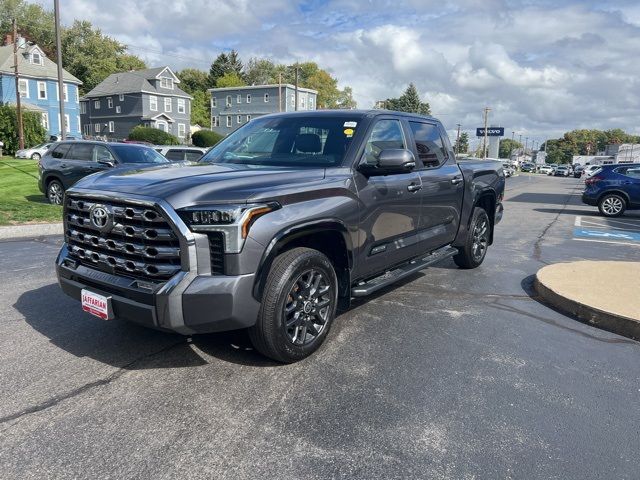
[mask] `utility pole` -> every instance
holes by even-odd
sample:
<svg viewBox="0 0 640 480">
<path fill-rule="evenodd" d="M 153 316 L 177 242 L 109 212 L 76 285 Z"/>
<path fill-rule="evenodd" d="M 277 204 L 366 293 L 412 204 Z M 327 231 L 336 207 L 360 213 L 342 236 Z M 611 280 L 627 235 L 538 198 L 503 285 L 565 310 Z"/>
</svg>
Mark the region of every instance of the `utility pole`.
<svg viewBox="0 0 640 480">
<path fill-rule="evenodd" d="M 483 153 L 483 159 L 486 159 L 487 155 L 487 150 L 488 128 L 488 114 L 491 109 L 490 107 L 485 107 L 484 110 L 484 132 Z"/>
<path fill-rule="evenodd" d="M 282 75 L 281 71 L 278 75 L 278 80 L 279 78 L 278 85 L 278 89 L 279 97 L 278 95 L 279 101 L 279 112 L 282 112 Z"/>
<path fill-rule="evenodd" d="M 513 160 L 513 156 L 514 144 L 515 131 L 512 131 L 512 142 L 509 157 L 510 160 Z"/>
<path fill-rule="evenodd" d="M 459 140 L 460 142 L 461 124 L 458 123 L 457 126 L 457 135 L 456 142 L 454 150 L 454 152 L 456 155 L 460 153 L 459 151 L 460 147 Z"/>
<path fill-rule="evenodd" d="M 296 61 L 295 68 L 295 111 L 298 111 L 298 79 L 299 81 L 298 74 L 298 64 Z"/>
<path fill-rule="evenodd" d="M 62 56 L 61 38 L 60 29 L 60 13 L 59 0 L 54 0 L 54 8 L 55 30 L 57 54 L 57 65 L 58 87 L 60 117 L 61 139 L 64 141 L 66 137 L 66 120 L 64 110 L 64 86 L 63 79 Z"/>
<path fill-rule="evenodd" d="M 526 159 L 528 144 L 528 137 L 525 137 L 525 147 L 524 149 L 525 161 Z"/>
<path fill-rule="evenodd" d="M 21 98 L 19 90 L 19 78 L 18 55 L 17 48 L 18 50 L 17 25 L 17 21 L 14 17 L 13 22 L 13 52 L 14 60 L 16 101 L 16 109 L 18 127 L 19 149 L 25 149 L 24 138 L 23 121 L 22 117 L 21 102 Z"/>
</svg>

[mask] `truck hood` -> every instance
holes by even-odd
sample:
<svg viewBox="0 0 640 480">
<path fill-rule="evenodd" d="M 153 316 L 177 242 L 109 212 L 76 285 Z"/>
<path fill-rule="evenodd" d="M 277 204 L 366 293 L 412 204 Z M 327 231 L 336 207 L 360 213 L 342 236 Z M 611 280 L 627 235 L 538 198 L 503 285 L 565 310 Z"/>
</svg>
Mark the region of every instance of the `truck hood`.
<svg viewBox="0 0 640 480">
<path fill-rule="evenodd" d="M 273 198 L 285 192 L 298 191 L 324 179 L 325 171 L 320 168 L 257 167 L 253 165 L 181 163 L 142 168 L 118 168 L 86 177 L 75 184 L 74 188 L 120 193 L 125 197 L 130 194 L 164 199 L 176 208 L 201 204 L 209 204 L 218 202 L 229 203 L 245 203 L 267 198 Z"/>
</svg>

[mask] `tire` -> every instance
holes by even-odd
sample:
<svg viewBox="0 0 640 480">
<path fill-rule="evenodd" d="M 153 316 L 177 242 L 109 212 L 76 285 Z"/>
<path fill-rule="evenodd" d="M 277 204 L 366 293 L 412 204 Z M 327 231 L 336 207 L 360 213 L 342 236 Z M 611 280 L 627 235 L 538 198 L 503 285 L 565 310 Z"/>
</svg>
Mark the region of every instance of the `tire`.
<svg viewBox="0 0 640 480">
<path fill-rule="evenodd" d="M 34 160 L 39 161 L 41 159 L 41 155 L 40 154 L 36 152 L 31 155 L 31 159 Z"/>
<path fill-rule="evenodd" d="M 458 248 L 458 253 L 452 258 L 457 266 L 464 269 L 472 269 L 481 265 L 486 255 L 490 237 L 490 232 L 491 226 L 489 218 L 485 210 L 480 207 L 475 207 L 473 211 L 470 227 L 467 233 L 467 238 L 464 246 Z"/>
<path fill-rule="evenodd" d="M 256 350 L 268 357 L 281 363 L 292 363 L 303 359 L 315 352 L 321 345 L 326 337 L 335 316 L 337 301 L 337 279 L 335 271 L 329 259 L 319 251 L 307 248 L 294 248 L 276 257 L 269 272 L 262 297 L 262 302 L 256 324 L 249 328 L 249 336 Z"/>
<path fill-rule="evenodd" d="M 54 205 L 62 205 L 63 200 L 64 196 L 64 188 L 61 183 L 57 180 L 50 180 L 47 184 L 46 196 L 50 203 Z"/>
<path fill-rule="evenodd" d="M 625 211 L 627 207 L 626 199 L 618 194 L 610 193 L 612 194 L 606 194 L 599 200 L 598 204 L 598 208 L 601 214 L 606 217 L 617 217 L 622 215 Z"/>
</svg>

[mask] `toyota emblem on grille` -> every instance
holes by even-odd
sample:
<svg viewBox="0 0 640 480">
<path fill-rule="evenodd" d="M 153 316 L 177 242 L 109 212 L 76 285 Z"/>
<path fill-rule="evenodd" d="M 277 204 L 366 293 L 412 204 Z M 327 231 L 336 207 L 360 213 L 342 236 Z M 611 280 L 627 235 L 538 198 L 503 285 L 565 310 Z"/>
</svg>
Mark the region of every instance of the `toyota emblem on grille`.
<svg viewBox="0 0 640 480">
<path fill-rule="evenodd" d="M 91 206 L 90 213 L 90 219 L 92 224 L 102 232 L 110 230 L 113 224 L 113 219 L 112 214 L 110 210 L 107 206 L 99 204 Z"/>
</svg>

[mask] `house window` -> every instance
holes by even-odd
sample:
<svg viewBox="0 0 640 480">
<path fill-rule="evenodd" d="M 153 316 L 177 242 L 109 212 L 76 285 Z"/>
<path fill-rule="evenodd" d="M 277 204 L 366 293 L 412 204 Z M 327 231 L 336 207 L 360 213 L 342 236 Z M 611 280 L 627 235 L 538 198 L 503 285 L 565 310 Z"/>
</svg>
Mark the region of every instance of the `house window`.
<svg viewBox="0 0 640 480">
<path fill-rule="evenodd" d="M 95 110 L 99 110 L 100 108 L 100 102 L 99 100 L 95 100 L 94 103 L 94 108 Z"/>
<path fill-rule="evenodd" d="M 301 109 L 305 109 L 305 101 L 304 97 L 301 97 L 300 100 L 300 107 Z"/>
<path fill-rule="evenodd" d="M 38 99 L 45 100 L 47 99 L 47 93 L 46 82 L 42 81 L 38 81 L 37 83 L 38 87 Z"/>
<path fill-rule="evenodd" d="M 220 125 L 220 118 L 218 116 L 214 116 L 213 118 L 212 116 L 212 127 L 219 127 Z"/>
<path fill-rule="evenodd" d="M 124 94 L 119 94 L 119 100 L 120 102 L 124 101 Z"/>
<path fill-rule="evenodd" d="M 313 110 L 313 105 L 314 101 L 313 97 L 310 97 L 309 100 L 309 110 Z"/>
<path fill-rule="evenodd" d="M 96 133 L 100 133 L 100 125 L 99 123 L 95 123 L 94 126 L 94 132 Z"/>
<path fill-rule="evenodd" d="M 79 90 L 77 86 L 76 85 L 75 92 L 75 103 L 78 104 L 79 102 Z"/>
<path fill-rule="evenodd" d="M 181 138 L 185 138 L 186 131 L 186 127 L 185 124 L 179 123 L 178 124 L 178 137 Z"/>
<path fill-rule="evenodd" d="M 172 105 L 171 98 L 165 98 L 164 101 L 164 111 L 167 112 L 171 112 L 172 110 Z"/>
<path fill-rule="evenodd" d="M 173 89 L 173 79 L 168 77 L 161 77 L 160 82 L 162 88 Z"/>
<path fill-rule="evenodd" d="M 264 96 L 264 102 L 269 102 L 269 93 L 265 93 Z"/>
<path fill-rule="evenodd" d="M 18 84 L 18 88 L 20 97 L 25 98 L 29 98 L 28 81 L 27 79 L 19 79 Z"/>
<path fill-rule="evenodd" d="M 42 125 L 45 129 L 45 130 L 49 130 L 49 117 L 47 112 L 43 112 L 41 117 Z"/>
<path fill-rule="evenodd" d="M 251 119 L 251 115 L 246 115 L 246 122 L 249 122 Z"/>
<path fill-rule="evenodd" d="M 67 84 L 63 84 L 63 96 L 64 102 L 68 102 L 68 86 Z"/>
<path fill-rule="evenodd" d="M 246 103 L 251 103 L 251 94 L 247 94 L 246 97 Z"/>
<path fill-rule="evenodd" d="M 237 115 L 237 124 L 241 124 L 242 122 L 242 120 L 241 115 Z"/>
<path fill-rule="evenodd" d="M 211 107 L 213 108 L 217 108 L 217 99 L 216 97 L 212 97 L 211 102 Z"/>
<path fill-rule="evenodd" d="M 229 107 L 232 105 L 232 98 L 229 94 L 226 98 L 226 106 Z"/>
<path fill-rule="evenodd" d="M 185 99 L 178 99 L 177 102 L 177 109 L 178 113 L 182 113 L 182 114 L 186 113 L 186 104 Z"/>
<path fill-rule="evenodd" d="M 290 101 L 291 99 L 290 104 L 292 108 L 295 108 L 295 95 L 292 95 Z"/>
<path fill-rule="evenodd" d="M 113 108 L 113 99 L 112 97 L 108 97 L 107 100 L 107 105 L 109 109 Z"/>
<path fill-rule="evenodd" d="M 70 118 L 68 114 L 66 114 L 64 115 L 65 119 L 65 131 L 66 133 L 70 133 L 71 132 L 70 123 Z"/>
<path fill-rule="evenodd" d="M 81 114 L 86 114 L 86 102 L 84 102 L 80 104 L 80 108 Z"/>
<path fill-rule="evenodd" d="M 89 136 L 90 134 L 90 129 L 91 125 L 90 124 L 86 124 L 84 125 L 83 126 L 83 131 L 84 135 Z"/>
<path fill-rule="evenodd" d="M 109 133 L 114 133 L 115 129 L 114 121 L 109 121 L 108 124 L 108 129 Z"/>
<path fill-rule="evenodd" d="M 241 104 L 242 100 L 242 96 L 243 95 L 239 94 L 237 96 L 237 104 Z"/>
<path fill-rule="evenodd" d="M 42 56 L 39 51 L 34 51 L 31 56 L 31 63 L 39 65 L 42 65 L 43 63 Z"/>
<path fill-rule="evenodd" d="M 156 128 L 160 130 L 168 133 L 169 129 L 168 127 L 168 123 L 164 121 L 160 120 L 156 121 Z"/>
<path fill-rule="evenodd" d="M 232 125 L 232 119 L 230 115 L 227 115 L 226 118 L 226 125 L 227 127 L 231 127 Z"/>
<path fill-rule="evenodd" d="M 149 97 L 150 107 L 150 111 L 157 111 L 158 109 L 157 101 L 157 97 L 152 95 L 150 96 Z"/>
<path fill-rule="evenodd" d="M 115 110 L 117 114 L 120 114 L 121 112 L 121 105 L 120 107 L 119 105 L 115 107 Z"/>
</svg>

